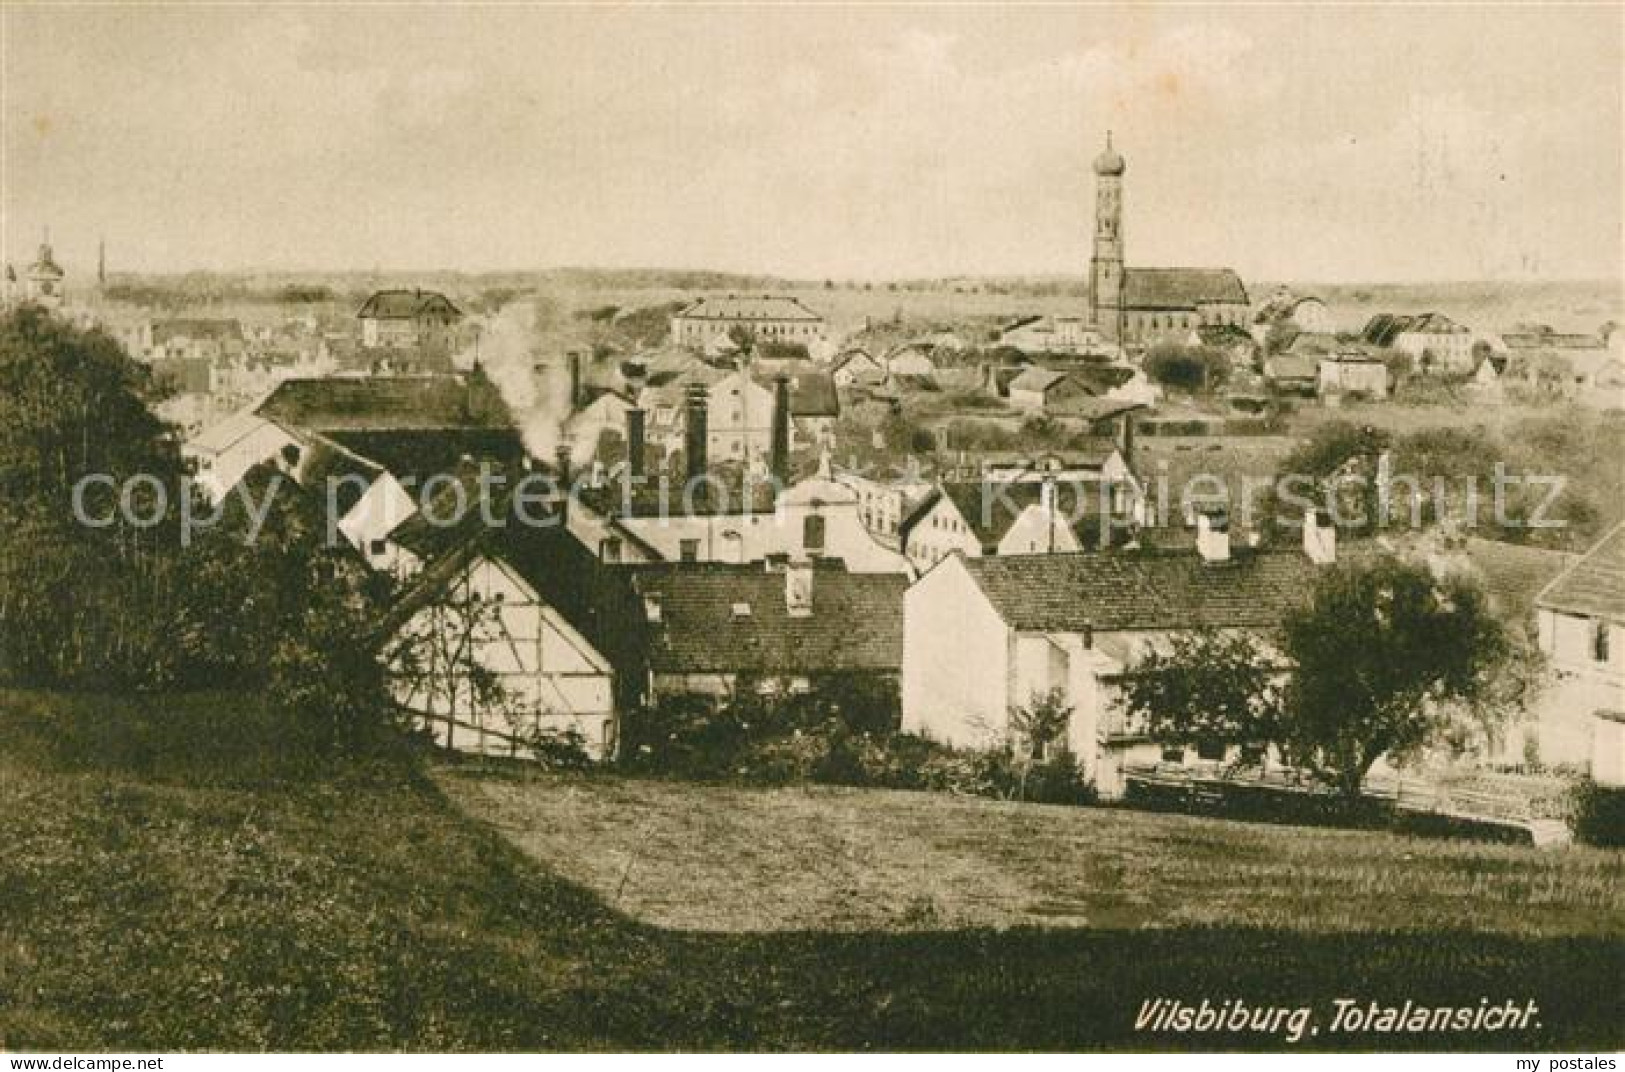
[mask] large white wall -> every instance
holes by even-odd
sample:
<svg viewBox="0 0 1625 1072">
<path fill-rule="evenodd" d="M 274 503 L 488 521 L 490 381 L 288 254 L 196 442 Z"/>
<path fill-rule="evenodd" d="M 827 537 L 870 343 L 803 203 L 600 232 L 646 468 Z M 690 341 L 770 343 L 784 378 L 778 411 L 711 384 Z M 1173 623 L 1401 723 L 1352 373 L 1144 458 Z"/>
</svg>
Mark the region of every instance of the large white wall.
<svg viewBox="0 0 1625 1072">
<path fill-rule="evenodd" d="M 984 747 L 996 742 L 1007 730 L 1010 681 L 1010 631 L 981 592 L 958 557 L 949 557 L 905 593 L 902 692 L 902 728 L 957 747 Z"/>
</svg>

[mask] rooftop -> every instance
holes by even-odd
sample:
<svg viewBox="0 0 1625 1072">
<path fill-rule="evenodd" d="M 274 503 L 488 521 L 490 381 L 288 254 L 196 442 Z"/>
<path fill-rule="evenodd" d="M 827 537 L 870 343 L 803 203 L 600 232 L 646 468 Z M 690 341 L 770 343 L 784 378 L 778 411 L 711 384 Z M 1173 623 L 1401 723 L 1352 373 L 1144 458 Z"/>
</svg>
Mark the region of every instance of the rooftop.
<svg viewBox="0 0 1625 1072">
<path fill-rule="evenodd" d="M 757 296 L 739 296 L 730 294 L 722 297 L 707 297 L 696 299 L 677 313 L 676 318 L 739 321 L 792 321 L 821 322 L 823 318 L 793 297 L 765 295 Z"/>
<path fill-rule="evenodd" d="M 402 376 L 302 378 L 284 381 L 257 407 L 256 412 L 285 424 L 325 431 L 472 428 L 512 428 L 513 421 L 495 386 L 479 371 L 471 374 Z"/>
<path fill-rule="evenodd" d="M 757 565 L 728 565 L 711 563 L 635 567 L 634 586 L 639 594 L 658 603 L 660 620 L 649 625 L 648 663 L 654 672 L 703 673 L 817 674 L 832 672 L 895 672 L 901 667 L 903 595 L 909 581 L 902 574 L 853 574 L 827 564 L 812 567 L 811 614 L 793 615 L 787 607 L 785 571 Z M 745 614 L 735 613 L 736 603 L 749 607 Z"/>
<path fill-rule="evenodd" d="M 1249 299 L 1239 275 L 1233 269 L 1169 268 L 1126 268 L 1124 272 L 1122 303 L 1126 309 L 1194 310 L 1203 303 L 1248 304 Z"/>
<path fill-rule="evenodd" d="M 1256 551 L 1240 547 L 1226 563 L 1208 563 L 1192 552 L 1087 552 L 1074 554 L 995 556 L 964 560 L 964 565 L 1001 617 L 1018 630 L 1067 632 L 1207 628 L 1271 628 L 1280 625 L 1287 613 L 1301 605 L 1312 589 L 1316 567 L 1300 550 Z"/>
<path fill-rule="evenodd" d="M 1608 618 L 1617 621 L 1625 620 L 1625 523 L 1621 523 L 1601 539 L 1598 543 L 1542 590 L 1535 600 L 1537 607 L 1564 612 Z"/>
<path fill-rule="evenodd" d="M 357 314 L 360 319 L 412 319 L 431 314 L 440 314 L 461 319 L 462 313 L 446 296 L 438 292 L 418 289 L 391 289 L 376 292 L 366 301 Z"/>
</svg>

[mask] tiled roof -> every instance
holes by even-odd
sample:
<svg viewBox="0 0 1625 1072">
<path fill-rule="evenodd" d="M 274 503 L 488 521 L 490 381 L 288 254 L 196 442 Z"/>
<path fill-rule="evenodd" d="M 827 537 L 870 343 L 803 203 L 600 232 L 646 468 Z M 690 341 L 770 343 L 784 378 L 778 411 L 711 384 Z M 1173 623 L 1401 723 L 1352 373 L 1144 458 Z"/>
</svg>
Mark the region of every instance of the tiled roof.
<svg viewBox="0 0 1625 1072">
<path fill-rule="evenodd" d="M 835 417 L 841 414 L 838 391 L 831 373 L 812 367 L 807 361 L 781 370 L 788 377 L 790 412 L 795 417 Z M 756 382 L 770 391 L 775 389 L 776 372 L 766 371 L 755 376 Z"/>
<path fill-rule="evenodd" d="M 742 296 L 728 295 L 724 297 L 708 297 L 697 299 L 675 314 L 679 318 L 736 321 L 794 321 L 821 322 L 823 318 L 793 297 L 763 295 L 759 296 Z"/>
<path fill-rule="evenodd" d="M 1370 318 L 1362 332 L 1365 341 L 1380 346 L 1391 346 L 1400 335 L 1416 333 L 1427 334 L 1464 334 L 1470 330 L 1441 314 L 1430 312 L 1412 315 L 1378 314 Z"/>
<path fill-rule="evenodd" d="M 454 473 L 465 459 L 490 459 L 505 465 L 517 465 L 525 455 L 523 443 L 516 428 L 344 429 L 328 432 L 328 438 L 375 462 L 398 479 L 410 477 L 420 483 L 435 475 Z"/>
<path fill-rule="evenodd" d="M 939 486 L 924 509 L 911 512 L 902 530 L 904 535 L 915 527 L 932 505 L 944 498 L 951 502 L 986 554 L 993 554 L 1021 514 L 1041 501 L 1044 486 L 1042 481 L 990 481 L 948 482 Z M 1102 513 L 1102 484 L 1093 480 L 1059 479 L 1054 482 L 1056 511 L 1085 546 L 1095 546 L 1100 542 L 1099 519 Z"/>
<path fill-rule="evenodd" d="M 201 453 L 218 454 L 223 453 L 243 440 L 275 423 L 246 408 L 206 428 L 197 436 L 187 443 L 191 450 Z"/>
<path fill-rule="evenodd" d="M 1465 555 L 1483 579 L 1486 587 L 1504 614 L 1509 618 L 1521 621 L 1528 620 L 1532 613 L 1536 596 L 1568 566 L 1577 559 L 1573 554 L 1473 537 L 1466 540 Z"/>
<path fill-rule="evenodd" d="M 1009 383 L 1009 388 L 1013 390 L 1035 391 L 1041 393 L 1045 392 L 1067 378 L 1068 373 L 1037 366 L 1033 366 L 1025 369 Z"/>
<path fill-rule="evenodd" d="M 1544 589 L 1536 599 L 1537 606 L 1559 611 L 1610 618 L 1616 621 L 1625 620 L 1625 523 L 1617 526 L 1595 546 Z"/>
<path fill-rule="evenodd" d="M 460 319 L 463 314 L 444 295 L 436 291 L 394 289 L 377 291 L 367 300 L 357 314 L 358 318 L 369 319 L 411 319 L 430 314 L 438 314 Z"/>
<path fill-rule="evenodd" d="M 634 585 L 638 593 L 659 603 L 661 621 L 649 624 L 648 665 L 656 673 L 706 673 L 813 674 L 835 672 L 896 672 L 901 667 L 903 595 L 909 581 L 902 574 L 854 574 L 824 565 L 813 568 L 812 613 L 793 617 L 786 605 L 786 574 L 757 565 L 684 564 L 636 567 Z M 748 609 L 748 614 L 735 613 L 735 605 Z"/>
<path fill-rule="evenodd" d="M 1269 380 L 1312 380 L 1318 378 L 1318 357 L 1299 353 L 1277 354 L 1267 359 L 1265 365 L 1265 375 Z"/>
<path fill-rule="evenodd" d="M 1123 307 L 1130 309 L 1194 310 L 1201 303 L 1248 304 L 1249 300 L 1240 277 L 1230 269 L 1154 268 L 1129 268 L 1124 270 Z"/>
<path fill-rule="evenodd" d="M 613 481 L 596 488 L 583 488 L 577 493 L 582 502 L 601 516 L 619 518 L 650 518 L 696 516 L 723 516 L 770 513 L 774 510 L 777 496 L 772 482 L 764 479 L 747 479 L 738 469 L 711 469 L 703 481 L 698 481 L 690 489 L 682 478 L 669 479 L 663 485 L 657 476 L 650 475 L 641 483 L 630 485 Z"/>
<path fill-rule="evenodd" d="M 287 424 L 324 431 L 365 429 L 496 428 L 512 427 L 512 419 L 494 386 L 479 372 L 469 375 L 441 375 L 389 377 L 336 377 L 284 380 L 256 410 L 259 414 Z"/>
<path fill-rule="evenodd" d="M 965 560 L 965 566 L 1004 621 L 1016 629 L 1064 632 L 1206 628 L 1269 628 L 1279 625 L 1288 611 L 1302 604 L 1312 590 L 1316 566 L 1299 551 L 1252 551 L 1244 548 L 1233 551 L 1231 561 L 1209 564 L 1192 552 L 1087 552 L 1074 554 L 1002 556 Z"/>
</svg>

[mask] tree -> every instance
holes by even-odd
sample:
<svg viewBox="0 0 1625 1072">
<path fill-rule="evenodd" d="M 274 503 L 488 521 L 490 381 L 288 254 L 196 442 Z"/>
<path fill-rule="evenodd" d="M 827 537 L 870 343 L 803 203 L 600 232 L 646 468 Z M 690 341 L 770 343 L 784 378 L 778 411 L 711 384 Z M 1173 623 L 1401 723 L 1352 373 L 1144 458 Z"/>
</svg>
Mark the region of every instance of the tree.
<svg viewBox="0 0 1625 1072">
<path fill-rule="evenodd" d="M 1187 346 L 1166 341 L 1152 347 L 1145 360 L 1144 367 L 1147 375 L 1154 381 L 1165 386 L 1193 392 L 1209 393 L 1221 386 L 1229 378 L 1230 361 L 1221 349 L 1204 346 Z"/>
<path fill-rule="evenodd" d="M 77 684 L 108 687 L 164 681 L 174 664 L 163 614 L 183 573 L 176 567 L 177 527 L 182 465 L 172 431 L 146 408 L 154 387 L 149 373 L 103 331 L 83 331 L 35 306 L 26 305 L 0 319 L 0 675 L 46 685 Z M 98 479 L 76 502 L 75 490 L 87 476 Z"/>
<path fill-rule="evenodd" d="M 1348 798 L 1358 797 L 1367 772 L 1379 757 L 1420 746 L 1440 728 L 1451 705 L 1471 705 L 1493 693 L 1496 671 L 1505 660 L 1509 643 L 1481 588 L 1462 576 L 1437 581 L 1425 567 L 1388 558 L 1334 566 L 1320 577 L 1306 606 L 1285 619 L 1282 645 L 1295 668 L 1288 691 L 1283 733 L 1292 757 L 1332 780 Z"/>
<path fill-rule="evenodd" d="M 1279 469 L 1281 494 L 1269 504 L 1278 525 L 1296 528 L 1302 521 L 1306 507 L 1335 508 L 1339 527 L 1367 528 L 1379 521 L 1382 505 L 1378 476 L 1378 460 L 1391 446 L 1391 436 L 1379 429 L 1336 419 L 1317 426 L 1308 438 L 1289 454 Z"/>
<path fill-rule="evenodd" d="M 1222 748 L 1231 745 L 1266 745 L 1280 741 L 1282 697 L 1280 659 L 1269 654 L 1260 640 L 1251 634 L 1206 630 L 1175 634 L 1166 647 L 1151 650 L 1135 666 L 1123 685 L 1122 695 L 1127 714 L 1145 720 L 1149 733 L 1158 743 Z"/>
</svg>

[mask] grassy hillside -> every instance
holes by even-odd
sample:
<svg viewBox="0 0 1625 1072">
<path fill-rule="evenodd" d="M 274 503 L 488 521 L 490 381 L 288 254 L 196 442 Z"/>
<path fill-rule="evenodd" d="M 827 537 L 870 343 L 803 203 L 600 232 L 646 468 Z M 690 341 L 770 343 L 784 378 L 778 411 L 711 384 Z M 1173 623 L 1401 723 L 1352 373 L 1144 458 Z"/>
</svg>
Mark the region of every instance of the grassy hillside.
<svg viewBox="0 0 1625 1072">
<path fill-rule="evenodd" d="M 1023 925 L 1126 929 L 1239 925 L 1305 933 L 1442 930 L 1467 925 L 1480 932 L 1510 935 L 1621 937 L 1625 915 L 1625 856 L 1587 849 L 1539 855 L 1523 848 L 1399 837 L 1387 833 L 1244 823 L 1183 815 L 1023 804 L 919 793 L 816 786 L 756 789 L 606 777 L 542 777 L 448 767 L 435 776 L 454 803 L 495 825 L 531 856 L 647 923 L 709 931 L 939 929 Z"/>
<path fill-rule="evenodd" d="M 877 920 L 838 934 L 815 930 L 755 934 L 663 930 L 611 909 L 600 894 L 568 880 L 575 862 L 528 859 L 485 824 L 462 816 L 405 753 L 358 763 L 326 763 L 276 733 L 277 719 L 248 697 L 205 696 L 155 701 L 0 692 L 0 1031 L 6 1049 L 148 1049 L 1057 1048 L 1287 1045 L 1280 1037 L 1136 1035 L 1133 1017 L 1148 996 L 1328 1004 L 1335 997 L 1425 1001 L 1538 1000 L 1542 1026 L 1520 1035 L 1316 1036 L 1298 1044 L 1339 1047 L 1596 1048 L 1625 1042 L 1617 981 L 1624 966 L 1617 901 L 1599 901 L 1598 876 L 1618 889 L 1620 855 L 1553 856 L 1451 846 L 1438 891 L 1461 907 L 1443 911 L 1389 896 L 1379 876 L 1444 847 L 1406 841 L 1360 842 L 1353 891 L 1336 889 L 1338 868 L 1316 853 L 1282 864 L 1256 831 L 1172 818 L 1110 834 L 1125 816 L 1096 810 L 1065 818 L 1081 841 L 1041 841 L 1076 852 L 1096 891 L 1118 880 L 1168 892 L 1170 903 L 1224 902 L 1250 886 L 1261 898 L 1288 873 L 1336 898 L 1373 901 L 1344 933 L 1313 935 L 1255 913 L 1246 927 L 1216 909 L 1212 926 L 1153 911 L 1052 928 L 902 929 Z M 942 829 L 920 832 L 937 845 L 968 823 L 1014 874 L 1032 865 L 1027 840 L 1054 818 L 987 805 L 985 812 L 944 801 Z M 1492 907 L 1524 888 L 1541 923 L 1525 936 Z M 722 840 L 724 859 L 773 853 L 774 830 L 761 828 L 753 838 Z M 887 814 L 894 798 L 851 796 L 854 823 Z M 686 827 L 690 860 L 714 827 L 702 821 Z M 1169 884 L 1153 876 L 1187 858 L 1203 862 Z M 689 804 L 680 787 L 631 787 L 646 792 Z M 750 881 L 762 897 L 774 893 L 771 869 Z M 1112 869 L 1101 856 L 1112 843 L 1126 855 Z M 1191 877 L 1208 872 L 1222 897 Z M 879 851 L 915 852 L 906 839 Z"/>
</svg>

